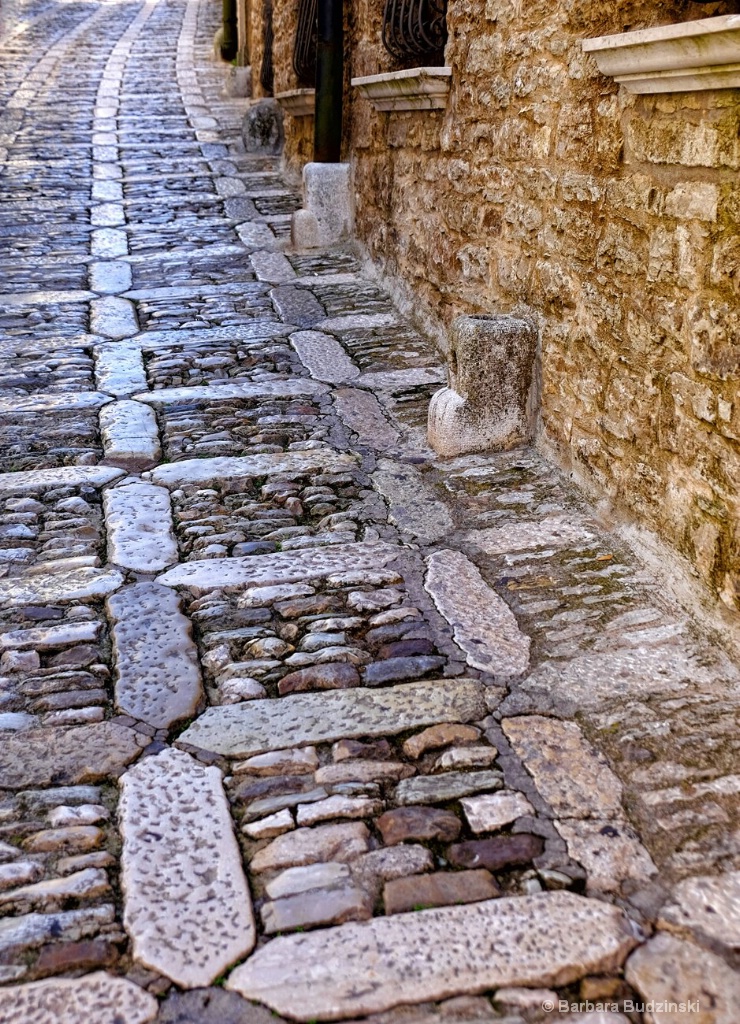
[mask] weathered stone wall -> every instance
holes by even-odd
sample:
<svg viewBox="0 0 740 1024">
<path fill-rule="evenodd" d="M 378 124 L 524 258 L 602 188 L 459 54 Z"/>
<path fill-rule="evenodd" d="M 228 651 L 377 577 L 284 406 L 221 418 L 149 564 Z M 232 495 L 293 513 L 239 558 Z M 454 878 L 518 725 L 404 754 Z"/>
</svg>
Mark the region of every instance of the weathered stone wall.
<svg viewBox="0 0 740 1024">
<path fill-rule="evenodd" d="M 580 51 L 583 37 L 728 12 L 725 6 L 523 2 L 510 0 L 450 0 L 447 60 L 454 70 L 448 109 L 441 113 L 379 114 L 364 99 L 355 101 L 353 125 L 358 233 L 382 268 L 408 282 L 445 323 L 461 312 L 513 312 L 536 319 L 542 333 L 543 383 L 542 435 L 579 473 L 664 536 L 690 558 L 703 579 L 730 604 L 740 607 L 740 403 L 737 392 L 740 375 L 740 274 L 739 101 L 735 91 L 629 98 Z M 353 75 L 371 74 L 393 68 L 380 43 L 380 6 L 356 0 L 357 35 L 353 47 Z"/>
<path fill-rule="evenodd" d="M 260 79 L 262 65 L 264 58 L 265 25 L 264 20 L 264 0 L 251 0 L 249 13 L 250 23 L 249 39 L 250 55 L 250 61 L 252 69 L 252 96 L 256 99 L 263 98 L 268 95 L 262 86 Z"/>
</svg>

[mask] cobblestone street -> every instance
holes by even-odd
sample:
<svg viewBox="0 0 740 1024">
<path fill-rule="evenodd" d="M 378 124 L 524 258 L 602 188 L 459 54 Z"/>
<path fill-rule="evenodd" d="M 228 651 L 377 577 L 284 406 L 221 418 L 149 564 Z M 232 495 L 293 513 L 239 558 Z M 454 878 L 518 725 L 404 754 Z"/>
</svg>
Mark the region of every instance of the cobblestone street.
<svg viewBox="0 0 740 1024">
<path fill-rule="evenodd" d="M 533 449 L 440 460 L 425 443 L 428 401 L 447 379 L 442 358 L 365 271 L 352 245 L 300 252 L 290 249 L 290 221 L 301 197 L 279 174 L 279 159 L 246 155 L 240 134 L 246 101 L 224 97 L 225 70 L 211 56 L 221 6 L 212 0 L 20 0 L 10 7 L 0 48 L 0 355 L 0 1024 L 267 1024 L 368 1019 L 372 1024 L 638 1024 L 736 1024 L 740 1019 L 740 673 L 717 639 L 669 597 L 664 585 L 557 470 Z M 641 1003 L 697 1001 L 695 1008 L 642 1013 Z"/>
</svg>

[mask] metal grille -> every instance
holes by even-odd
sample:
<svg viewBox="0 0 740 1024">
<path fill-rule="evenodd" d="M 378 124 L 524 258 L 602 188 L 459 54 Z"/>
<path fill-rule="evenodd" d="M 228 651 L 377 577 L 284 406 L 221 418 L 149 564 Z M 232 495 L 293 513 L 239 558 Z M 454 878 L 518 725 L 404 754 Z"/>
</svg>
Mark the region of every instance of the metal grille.
<svg viewBox="0 0 740 1024">
<path fill-rule="evenodd" d="M 273 13 L 272 0 L 264 0 L 263 11 L 263 54 L 260 75 L 260 82 L 266 94 L 272 95 L 274 82 L 273 61 Z"/>
<path fill-rule="evenodd" d="M 386 0 L 383 21 L 383 43 L 388 52 L 406 67 L 420 66 L 444 66 L 444 50 L 447 40 L 446 12 L 447 8 L 446 0 Z"/>
<path fill-rule="evenodd" d="M 315 84 L 316 70 L 318 7 L 318 0 L 300 0 L 293 58 L 293 66 L 297 77 L 299 88 L 314 88 Z"/>
</svg>

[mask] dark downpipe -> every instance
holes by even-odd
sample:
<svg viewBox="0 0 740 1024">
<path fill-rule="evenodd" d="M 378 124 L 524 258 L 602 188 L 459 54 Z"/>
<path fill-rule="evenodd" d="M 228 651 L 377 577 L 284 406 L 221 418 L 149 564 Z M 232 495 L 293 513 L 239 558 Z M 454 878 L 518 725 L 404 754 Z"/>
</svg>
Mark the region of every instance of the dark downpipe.
<svg viewBox="0 0 740 1024">
<path fill-rule="evenodd" d="M 238 48 L 237 5 L 236 0 L 222 0 L 222 35 L 220 47 L 221 56 L 225 60 L 231 61 L 237 56 Z"/>
<path fill-rule="evenodd" d="M 343 0 L 318 0 L 318 19 L 315 116 L 314 162 L 338 163 L 340 159 L 342 132 L 343 76 Z"/>
</svg>

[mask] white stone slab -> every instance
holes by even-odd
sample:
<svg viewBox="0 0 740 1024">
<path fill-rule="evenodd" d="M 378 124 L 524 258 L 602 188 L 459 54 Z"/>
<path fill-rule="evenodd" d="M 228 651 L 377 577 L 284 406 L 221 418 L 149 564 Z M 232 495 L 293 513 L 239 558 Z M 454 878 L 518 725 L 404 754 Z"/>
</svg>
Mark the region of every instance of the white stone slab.
<svg viewBox="0 0 740 1024">
<path fill-rule="evenodd" d="M 132 939 L 134 959 L 187 989 L 209 985 L 233 963 L 250 952 L 255 942 L 255 929 L 250 896 L 219 770 L 204 766 L 182 751 L 169 749 L 136 765 L 123 776 L 119 815 L 123 840 L 122 883 L 124 894 L 124 926 Z"/>
<path fill-rule="evenodd" d="M 126 231 L 113 228 L 102 228 L 91 232 L 91 254 L 95 257 L 105 259 L 115 259 L 128 254 L 128 241 Z"/>
<path fill-rule="evenodd" d="M 240 239 L 247 248 L 254 249 L 261 249 L 268 248 L 276 243 L 276 237 L 267 224 L 256 222 L 248 222 L 250 223 L 240 224 L 236 229 L 237 233 Z"/>
<path fill-rule="evenodd" d="M 351 382 L 360 376 L 360 371 L 336 339 L 329 335 L 317 331 L 307 330 L 296 332 L 290 335 L 290 342 L 302 362 L 313 378 L 328 383 L 338 384 Z"/>
<path fill-rule="evenodd" d="M 147 1024 L 155 1019 L 158 1009 L 158 1002 L 154 997 L 132 982 L 101 971 L 79 978 L 56 978 L 17 986 L 0 988 L 0 1024 L 108 1024 L 116 1021 L 122 1024 Z"/>
<path fill-rule="evenodd" d="M 278 937 L 233 972 L 226 985 L 248 999 L 265 1003 L 275 1012 L 300 1021 L 357 1018 L 402 1004 L 430 1001 L 512 985 L 561 987 L 588 974 L 616 971 L 636 941 L 626 915 L 616 907 L 561 891 L 376 918 L 361 924 L 352 923 L 318 932 Z"/>
<path fill-rule="evenodd" d="M 294 269 L 284 254 L 280 252 L 270 251 L 258 251 L 251 253 L 249 258 L 258 280 L 276 284 L 293 282 L 296 276 Z"/>
<path fill-rule="evenodd" d="M 452 71 L 451 67 L 420 67 L 354 78 L 350 82 L 378 111 L 398 111 L 444 109 L 447 103 Z"/>
<path fill-rule="evenodd" d="M 160 572 L 178 560 L 178 550 L 174 532 L 169 492 L 165 488 L 142 482 L 134 482 L 106 490 L 104 494 L 104 508 L 107 533 L 109 562 L 121 567 L 148 573 Z"/>
<path fill-rule="evenodd" d="M 124 578 L 120 572 L 93 568 L 80 568 L 66 571 L 57 571 L 48 575 L 28 576 L 24 578 L 0 580 L 0 606 L 6 607 L 22 604 L 71 603 L 83 603 L 103 598 L 118 589 L 123 583 Z"/>
<path fill-rule="evenodd" d="M 148 386 L 142 353 L 139 347 L 121 343 L 97 346 L 94 351 L 96 385 L 101 392 L 116 396 L 127 396 Z"/>
<path fill-rule="evenodd" d="M 135 401 L 122 400 L 110 403 L 102 408 L 99 419 L 106 463 L 127 469 L 140 471 L 149 467 L 161 458 L 161 449 L 156 415 L 151 407 Z"/>
<path fill-rule="evenodd" d="M 69 621 L 54 625 L 42 626 L 13 630 L 0 635 L 0 651 L 33 649 L 39 651 L 58 649 L 78 643 L 94 643 L 102 627 L 101 623 L 93 620 L 80 622 Z"/>
<path fill-rule="evenodd" d="M 58 487 L 69 486 L 86 486 L 101 487 L 122 476 L 124 472 L 118 468 L 103 466 L 88 467 L 84 466 L 68 466 L 56 468 L 0 474 L 0 496 L 7 497 L 12 495 L 38 493 Z"/>
<path fill-rule="evenodd" d="M 129 262 L 112 260 L 108 261 L 91 263 L 88 267 L 89 286 L 93 291 L 103 294 L 118 294 L 131 288 L 132 282 L 132 272 Z"/>
<path fill-rule="evenodd" d="M 530 638 L 520 630 L 515 617 L 505 602 L 486 583 L 475 565 L 460 552 L 452 550 L 443 550 L 434 553 L 426 560 L 428 568 L 425 585 L 440 612 L 452 627 L 455 641 L 464 652 L 469 666 L 501 676 L 514 676 L 525 672 L 529 665 Z"/>
<path fill-rule="evenodd" d="M 124 588 L 107 600 L 107 609 L 111 621 L 115 666 L 115 681 L 116 704 L 121 711 L 160 729 L 167 729 L 175 722 L 194 714 L 202 697 L 201 675 L 190 622 L 181 612 L 179 599 L 173 591 L 154 583 L 140 583 Z"/>
<path fill-rule="evenodd" d="M 310 473 L 332 472 L 340 473 L 355 469 L 358 461 L 356 456 L 339 453 L 327 448 L 303 451 L 278 453 L 265 453 L 241 457 L 221 457 L 184 460 L 159 466 L 144 475 L 149 479 L 172 489 L 195 483 L 203 485 L 280 474 L 299 476 Z"/>
<path fill-rule="evenodd" d="M 673 891 L 671 899 L 660 911 L 659 926 L 680 933 L 696 935 L 705 942 L 718 943 L 733 949 L 740 947 L 740 871 L 730 871 L 716 877 L 702 876 L 686 879 L 680 882 Z"/>
<path fill-rule="evenodd" d="M 474 721 L 486 715 L 482 685 L 476 681 L 455 679 L 419 682 L 378 689 L 339 690 L 294 695 L 277 699 L 257 700 L 242 704 L 210 708 L 181 734 L 179 742 L 233 757 L 242 757 L 292 746 L 301 746 L 363 736 L 391 736 L 410 729 L 446 722 L 463 722 Z"/>
<path fill-rule="evenodd" d="M 107 296 L 94 300 L 90 304 L 91 311 L 90 328 L 92 333 L 115 340 L 129 337 L 138 333 L 139 328 L 134 305 L 129 300 L 113 296 Z"/>
<path fill-rule="evenodd" d="M 257 382 L 233 382 L 201 386 L 165 388 L 151 392 L 137 393 L 134 399 L 156 406 L 187 402 L 206 402 L 240 398 L 248 400 L 301 397 L 325 393 L 328 389 L 326 385 L 315 381 L 299 379 L 284 380 L 280 379 L 263 379 Z"/>
<path fill-rule="evenodd" d="M 489 555 L 503 554 L 543 547 L 569 548 L 582 546 L 593 543 L 596 538 L 595 533 L 582 522 L 564 515 L 552 515 L 539 520 L 523 521 L 487 529 L 471 531 L 464 538 Z"/>
<path fill-rule="evenodd" d="M 49 394 L 41 393 L 34 395 L 0 398 L 0 414 L 7 413 L 17 414 L 21 413 L 93 410 L 111 401 L 110 396 L 99 392 L 67 392 L 69 393 Z"/>
<path fill-rule="evenodd" d="M 462 799 L 461 803 L 466 818 L 472 831 L 477 834 L 498 830 L 513 822 L 520 817 L 535 813 L 533 807 L 522 793 L 510 791 L 470 797 Z"/>
<path fill-rule="evenodd" d="M 315 548 L 223 560 L 204 559 L 181 564 L 172 568 L 158 578 L 158 582 L 168 586 L 183 586 L 205 590 L 217 588 L 241 586 L 248 587 L 277 585 L 323 578 L 332 574 L 348 571 L 369 571 L 386 566 L 403 554 L 403 549 L 382 543 L 357 543 L 323 548 Z"/>
<path fill-rule="evenodd" d="M 378 459 L 378 467 L 373 474 L 373 485 L 390 503 L 390 519 L 401 529 L 429 543 L 433 543 L 440 540 L 455 529 L 455 523 L 447 507 L 428 484 L 417 468 L 411 464 L 385 459 Z"/>
<path fill-rule="evenodd" d="M 139 336 L 137 340 L 144 351 L 157 351 L 161 348 L 176 345 L 195 345 L 204 346 L 217 342 L 233 340 L 242 341 L 284 336 L 290 333 L 291 328 L 278 321 L 256 320 L 250 323 L 223 327 L 199 329 L 201 328 L 154 331 L 148 331 Z"/>
<path fill-rule="evenodd" d="M 373 314 L 348 314 L 322 320 L 317 326 L 319 329 L 340 332 L 344 330 L 375 329 L 400 325 L 398 317 L 391 313 L 375 313 Z"/>
</svg>

